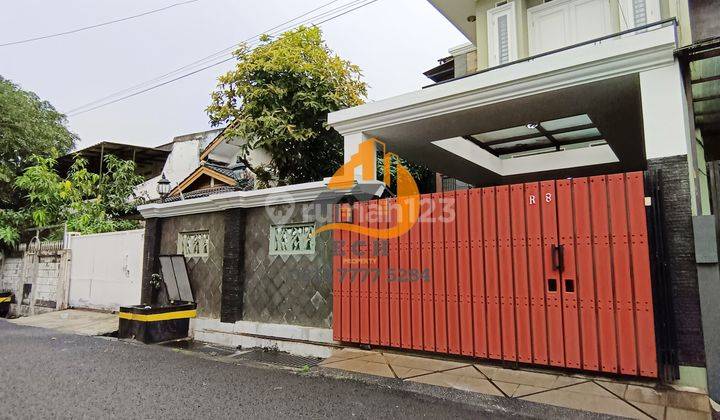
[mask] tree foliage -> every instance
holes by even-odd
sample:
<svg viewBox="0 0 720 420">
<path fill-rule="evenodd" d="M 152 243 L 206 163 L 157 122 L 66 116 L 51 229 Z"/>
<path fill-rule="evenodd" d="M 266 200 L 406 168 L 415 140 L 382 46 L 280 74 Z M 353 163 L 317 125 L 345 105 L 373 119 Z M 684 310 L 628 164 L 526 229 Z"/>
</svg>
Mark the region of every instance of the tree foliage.
<svg viewBox="0 0 720 420">
<path fill-rule="evenodd" d="M 15 181 L 15 188 L 22 193 L 28 202 L 28 206 L 20 210 L 0 212 L 0 242 L 9 245 L 16 243 L 20 236 L 18 231 L 24 227 L 36 226 L 40 227 L 66 223 L 68 230 L 85 234 L 108 232 L 136 228 L 139 222 L 122 218 L 133 211 L 141 200 L 133 194 L 133 188 L 144 180 L 135 173 L 135 164 L 131 161 L 125 161 L 110 155 L 104 156 L 105 170 L 102 176 L 88 171 L 86 167 L 87 162 L 84 158 L 76 157 L 66 177 L 61 177 L 55 170 L 56 158 L 37 156 L 31 158 L 33 163 Z"/>
<path fill-rule="evenodd" d="M 323 41 L 321 30 L 316 27 L 300 27 L 272 39 L 266 36 L 261 39 L 260 45 L 253 49 L 244 44 L 234 53 L 237 60 L 235 68 L 220 77 L 217 89 L 212 95 L 212 102 L 207 111 L 213 125 L 228 124 L 229 134 L 247 140 L 243 151 L 246 157 L 250 150 L 261 148 L 269 152 L 272 160 L 267 167 L 253 167 L 245 162 L 261 181 L 283 184 L 315 181 L 332 175 L 342 163 L 343 139 L 337 132 L 326 125 L 327 113 L 361 104 L 366 94 L 366 84 L 362 81 L 359 67 L 335 55 Z"/>
<path fill-rule="evenodd" d="M 67 130 L 65 116 L 58 112 L 49 102 L 41 100 L 38 96 L 31 92 L 24 91 L 16 85 L 0 76 L 0 208 L 0 212 L 17 209 L 23 204 L 21 199 L 13 189 L 15 178 L 21 174 L 27 166 L 32 164 L 30 157 L 34 155 L 50 157 L 52 153 L 64 154 L 74 146 L 78 136 Z M 0 221 L 8 217 L 0 214 Z"/>
<path fill-rule="evenodd" d="M 397 171 L 396 163 L 403 165 L 408 171 L 415 181 L 418 187 L 420 193 L 430 193 L 435 192 L 435 172 L 422 165 L 413 163 L 401 157 L 398 159 L 393 159 L 390 165 L 390 172 L 391 182 L 390 189 L 396 191 Z M 384 173 L 384 168 L 385 160 L 380 156 L 377 157 L 376 164 L 377 175 L 378 179 L 383 179 Z"/>
</svg>

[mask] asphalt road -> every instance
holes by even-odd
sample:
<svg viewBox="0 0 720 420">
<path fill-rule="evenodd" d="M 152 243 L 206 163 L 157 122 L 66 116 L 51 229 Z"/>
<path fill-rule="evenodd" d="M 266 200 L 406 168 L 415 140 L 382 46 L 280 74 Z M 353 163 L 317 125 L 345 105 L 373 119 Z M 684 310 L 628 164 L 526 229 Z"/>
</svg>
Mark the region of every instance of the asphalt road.
<svg viewBox="0 0 720 420">
<path fill-rule="evenodd" d="M 160 346 L 147 346 L 95 337 L 68 335 L 45 329 L 17 326 L 0 319 L 0 418 L 67 418 L 71 417 L 114 418 L 189 418 L 193 417 L 226 418 L 321 418 L 328 417 L 419 418 L 462 418 L 499 417 L 493 410 L 350 379 L 338 379 L 294 372 L 279 368 L 224 363 L 194 356 Z"/>
<path fill-rule="evenodd" d="M 441 418 L 463 419 L 532 417 L 537 418 L 603 418 L 596 415 L 516 400 L 487 396 L 423 384 L 345 373 L 336 370 L 316 368 L 303 372 L 245 361 L 237 363 L 234 358 L 190 352 L 161 346 L 148 346 L 137 343 L 105 338 L 63 334 L 53 330 L 15 325 L 0 318 L 0 419 L 49 418 L 264 418 L 390 418 L 394 419 Z"/>
</svg>

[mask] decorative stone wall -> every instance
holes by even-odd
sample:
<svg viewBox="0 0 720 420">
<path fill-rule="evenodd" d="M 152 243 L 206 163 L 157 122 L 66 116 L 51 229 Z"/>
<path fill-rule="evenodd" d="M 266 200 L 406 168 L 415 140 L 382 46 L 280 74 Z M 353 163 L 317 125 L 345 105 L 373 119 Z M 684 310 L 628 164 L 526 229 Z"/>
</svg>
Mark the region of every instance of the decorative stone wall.
<svg viewBox="0 0 720 420">
<path fill-rule="evenodd" d="M 186 261 L 190 282 L 197 305 L 198 316 L 219 319 L 221 312 L 222 286 L 225 231 L 225 220 L 223 212 L 209 213 L 175 217 L 162 219 L 159 228 L 159 255 L 173 255 L 181 253 L 182 249 L 179 245 L 179 241 L 183 233 L 196 232 L 207 232 L 209 241 L 208 245 L 207 256 L 186 257 Z M 146 235 L 146 244 L 149 239 Z"/>
<path fill-rule="evenodd" d="M 272 226 L 278 224 L 270 216 L 267 210 L 277 215 L 284 214 L 281 226 L 295 226 L 316 222 L 316 228 L 322 224 L 304 212 L 304 204 L 282 205 L 269 208 L 247 209 L 244 247 L 245 255 L 244 271 L 246 276 L 243 304 L 243 320 L 250 321 L 328 328 L 332 326 L 332 253 L 331 233 L 323 233 L 315 238 L 313 253 L 290 252 L 271 255 L 269 247 Z"/>
<path fill-rule="evenodd" d="M 666 243 L 666 253 L 670 275 L 678 343 L 678 358 L 681 366 L 705 366 L 705 357 L 698 284 L 697 269 L 695 261 L 694 243 L 691 213 L 689 177 L 687 155 L 648 160 L 648 170 L 661 169 L 662 173 L 660 180 L 663 198 L 664 224 L 664 236 Z"/>
</svg>

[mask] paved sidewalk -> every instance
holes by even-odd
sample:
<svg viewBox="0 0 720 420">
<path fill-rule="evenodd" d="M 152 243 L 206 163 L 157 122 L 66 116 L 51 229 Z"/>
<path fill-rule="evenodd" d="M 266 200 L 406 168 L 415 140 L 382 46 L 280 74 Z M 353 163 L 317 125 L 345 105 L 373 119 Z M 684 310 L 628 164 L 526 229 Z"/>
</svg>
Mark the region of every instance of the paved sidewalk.
<svg viewBox="0 0 720 420">
<path fill-rule="evenodd" d="M 19 325 L 46 328 L 68 333 L 91 336 L 108 334 L 118 330 L 119 323 L 117 314 L 106 313 L 94 311 L 79 310 L 67 309 L 69 310 L 56 311 L 47 313 L 7 320 L 8 322 Z"/>
<path fill-rule="evenodd" d="M 710 418 L 710 407 L 708 398 L 706 394 L 655 387 L 653 383 L 628 380 L 620 380 L 577 374 L 562 374 L 534 369 L 517 370 L 467 362 L 426 357 L 421 357 L 382 351 L 368 351 L 346 348 L 334 351 L 332 356 L 319 364 L 324 368 L 337 369 L 406 381 L 423 383 L 488 395 L 517 399 L 604 414 L 632 418 L 678 419 L 689 420 Z"/>
</svg>

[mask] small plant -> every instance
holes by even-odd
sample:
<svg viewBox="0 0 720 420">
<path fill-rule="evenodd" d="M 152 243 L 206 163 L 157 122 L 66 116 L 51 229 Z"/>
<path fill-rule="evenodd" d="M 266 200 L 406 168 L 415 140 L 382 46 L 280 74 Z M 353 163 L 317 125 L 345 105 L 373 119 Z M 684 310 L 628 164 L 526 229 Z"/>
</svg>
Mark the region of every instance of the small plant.
<svg viewBox="0 0 720 420">
<path fill-rule="evenodd" d="M 301 368 L 300 372 L 303 373 L 308 373 L 310 370 L 310 366 L 306 364 Z"/>
<path fill-rule="evenodd" d="M 151 287 L 155 290 L 159 290 L 161 286 L 162 282 L 162 277 L 159 273 L 156 273 L 152 274 L 151 279 L 149 283 Z"/>
</svg>

